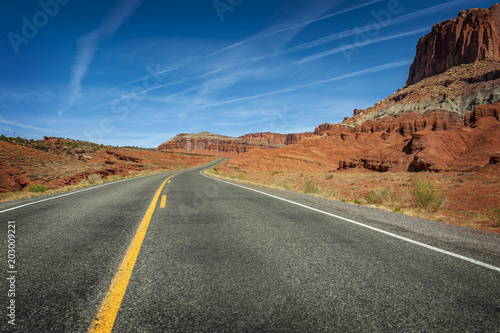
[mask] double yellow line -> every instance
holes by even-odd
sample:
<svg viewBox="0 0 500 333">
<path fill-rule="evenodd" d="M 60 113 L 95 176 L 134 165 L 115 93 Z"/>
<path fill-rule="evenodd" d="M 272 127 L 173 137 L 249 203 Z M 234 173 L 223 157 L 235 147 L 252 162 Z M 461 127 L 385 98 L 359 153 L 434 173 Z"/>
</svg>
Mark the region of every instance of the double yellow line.
<svg viewBox="0 0 500 333">
<path fill-rule="evenodd" d="M 165 180 L 157 191 L 130 245 L 120 266 L 105 297 L 97 314 L 88 330 L 89 333 L 100 332 L 111 332 L 130 279 L 136 261 L 151 219 L 162 191 L 166 183 L 170 181 L 178 172 Z M 166 203 L 166 196 L 162 197 L 162 207 L 164 207 L 164 200 Z"/>
</svg>

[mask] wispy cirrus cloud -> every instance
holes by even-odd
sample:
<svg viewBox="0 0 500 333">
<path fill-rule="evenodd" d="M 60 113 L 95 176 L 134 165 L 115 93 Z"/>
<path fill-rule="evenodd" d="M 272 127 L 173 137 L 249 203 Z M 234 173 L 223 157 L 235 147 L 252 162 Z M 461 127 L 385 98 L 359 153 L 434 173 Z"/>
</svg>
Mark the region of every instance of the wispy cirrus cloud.
<svg viewBox="0 0 500 333">
<path fill-rule="evenodd" d="M 294 86 L 287 88 L 266 93 L 243 97 L 235 99 L 229 100 L 224 101 L 202 106 L 204 108 L 208 107 L 219 106 L 249 100 L 255 99 L 287 93 L 293 92 L 301 89 L 324 84 L 360 76 L 374 73 L 401 67 L 409 66 L 412 63 L 413 59 L 408 59 L 406 60 L 393 62 L 378 66 L 373 67 L 366 69 L 345 74 L 327 79 L 321 80 L 299 85 Z"/>
<path fill-rule="evenodd" d="M 428 30 L 428 28 L 424 28 L 407 32 L 385 36 L 371 39 L 367 40 L 363 42 L 348 44 L 343 45 L 329 50 L 317 53 L 310 56 L 305 57 L 293 63 L 292 65 L 298 65 L 323 58 L 324 57 L 340 53 L 349 50 L 364 47 L 369 45 L 391 40 L 406 37 L 417 34 L 420 34 Z"/>
<path fill-rule="evenodd" d="M 263 32 L 259 34 L 254 36 L 238 42 L 214 52 L 209 55 L 210 56 L 218 54 L 240 46 L 249 42 L 259 39 L 267 38 L 268 37 L 299 28 L 303 28 L 313 23 L 317 22 L 354 11 L 380 2 L 384 0 L 373 0 L 359 5 L 357 5 L 349 8 L 325 15 L 311 19 L 304 20 L 304 21 L 281 28 L 273 29 L 267 32 Z"/>
<path fill-rule="evenodd" d="M 68 102 L 68 108 L 75 104 L 77 100 L 81 97 L 81 84 L 94 57 L 98 49 L 98 45 L 101 40 L 113 36 L 127 18 L 129 18 L 141 4 L 142 0 L 120 0 L 116 6 L 112 8 L 97 28 L 86 34 L 78 38 L 77 43 L 77 51 L 73 65 L 71 68 L 71 74 L 69 87 L 70 91 Z M 60 117 L 65 110 L 59 110 Z"/>
</svg>

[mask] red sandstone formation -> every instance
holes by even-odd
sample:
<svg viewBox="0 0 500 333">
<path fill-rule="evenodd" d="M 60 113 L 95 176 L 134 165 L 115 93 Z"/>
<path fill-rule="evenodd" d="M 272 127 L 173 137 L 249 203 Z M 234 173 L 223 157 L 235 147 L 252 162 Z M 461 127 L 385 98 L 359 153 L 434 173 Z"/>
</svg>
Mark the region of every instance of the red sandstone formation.
<svg viewBox="0 0 500 333">
<path fill-rule="evenodd" d="M 360 125 L 352 127 L 343 125 L 323 124 L 316 129 L 316 134 L 321 135 L 310 138 L 274 151 L 254 151 L 233 157 L 228 161 L 227 166 L 251 171 L 270 171 L 274 170 L 295 171 L 324 172 L 357 168 L 381 172 L 390 171 L 473 171 L 488 165 L 497 163 L 500 159 L 500 123 L 498 119 L 500 103 L 475 108 L 467 124 L 455 113 L 437 110 L 432 112 L 402 114 L 397 117 L 387 117 L 380 119 L 367 121 Z"/>
<path fill-rule="evenodd" d="M 247 134 L 241 136 L 237 138 L 243 140 L 257 141 L 269 143 L 274 144 L 285 144 L 286 139 L 287 135 L 283 134 L 274 133 L 268 132 L 261 132 L 257 133 L 253 133 Z"/>
<path fill-rule="evenodd" d="M 282 144 L 287 145 L 296 143 L 305 138 L 311 137 L 316 134 L 309 132 L 301 133 L 281 134 L 266 132 L 261 132 L 259 133 L 253 133 L 244 135 L 239 137 L 239 139 L 246 140 L 258 141 L 275 144 Z"/>
<path fill-rule="evenodd" d="M 307 138 L 311 137 L 315 135 L 313 132 L 306 132 L 302 133 L 297 133 L 287 134 L 286 136 L 285 145 L 295 144 L 296 143 L 306 138 Z"/>
<path fill-rule="evenodd" d="M 231 156 L 235 154 L 240 154 L 256 148 L 261 149 L 276 149 L 281 147 L 284 145 L 259 141 L 247 140 L 215 134 L 207 132 L 203 132 L 195 134 L 179 134 L 172 139 L 162 144 L 158 148 L 158 150 L 163 151 L 185 152 L 199 154 L 222 156 Z"/>
<path fill-rule="evenodd" d="M 499 102 L 494 104 L 476 106 L 473 112 L 468 114 L 465 118 L 465 126 L 473 125 L 483 118 L 492 117 L 499 121 L 500 121 L 500 111 Z"/>
<path fill-rule="evenodd" d="M 453 67 L 478 61 L 500 61 L 500 4 L 497 4 L 488 9 L 471 9 L 460 12 L 458 17 L 435 25 L 430 33 L 421 38 L 417 44 L 415 60 L 411 66 L 407 84 L 411 85 L 427 77 L 442 73 Z"/>
</svg>

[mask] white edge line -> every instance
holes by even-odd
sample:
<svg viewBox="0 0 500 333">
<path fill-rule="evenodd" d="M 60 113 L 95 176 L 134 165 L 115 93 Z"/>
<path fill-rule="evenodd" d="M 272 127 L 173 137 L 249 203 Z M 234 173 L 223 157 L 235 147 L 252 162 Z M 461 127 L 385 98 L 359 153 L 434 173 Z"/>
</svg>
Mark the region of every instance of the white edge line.
<svg viewBox="0 0 500 333">
<path fill-rule="evenodd" d="M 13 207 L 11 208 L 0 211 L 0 214 L 10 211 L 22 208 L 28 206 L 48 201 L 75 194 L 90 190 L 91 190 L 117 183 L 151 176 L 158 174 L 151 174 L 153 175 L 148 175 L 126 179 L 119 180 L 87 188 L 75 191 L 71 191 L 67 193 L 53 197 L 40 200 Z"/>
<path fill-rule="evenodd" d="M 227 181 L 211 177 L 204 174 L 202 169 L 199 173 L 208 178 L 226 183 L 235 186 L 239 187 L 265 195 L 271 197 L 320 213 L 357 225 L 389 236 L 416 245 L 459 259 L 493 270 L 500 272 L 500 268 L 468 257 L 464 256 L 445 250 L 405 237 L 365 224 L 346 218 L 327 212 L 302 204 L 286 199 L 264 192 Z"/>
</svg>

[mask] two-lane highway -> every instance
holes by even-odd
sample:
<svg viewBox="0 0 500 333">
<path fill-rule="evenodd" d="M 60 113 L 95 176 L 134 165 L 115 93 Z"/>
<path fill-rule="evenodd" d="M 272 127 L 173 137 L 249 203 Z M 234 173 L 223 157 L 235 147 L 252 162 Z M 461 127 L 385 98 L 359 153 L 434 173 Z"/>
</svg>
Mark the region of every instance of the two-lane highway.
<svg viewBox="0 0 500 333">
<path fill-rule="evenodd" d="M 439 225 L 439 235 L 433 237 L 431 231 L 417 232 L 410 228 L 385 223 L 384 219 L 406 219 L 401 215 L 381 211 L 375 218 L 356 219 L 356 215 L 321 198 L 309 203 L 307 196 L 272 190 L 273 194 L 308 206 L 306 207 L 201 175 L 199 167 L 176 175 L 159 191 L 161 184 L 173 174 L 156 175 L 122 182 L 2 213 L 5 229 L 1 234 L 7 239 L 7 221 L 15 219 L 18 232 L 19 261 L 16 300 L 16 330 L 35 332 L 53 331 L 85 332 L 111 292 L 120 288 L 112 284 L 141 223 L 147 216 L 148 207 L 153 203 L 150 219 L 122 299 L 110 303 L 104 311 L 115 311 L 113 332 L 226 332 L 259 331 L 279 332 L 386 331 L 467 331 L 498 332 L 500 325 L 500 238 L 494 235 L 474 234 L 479 243 L 484 236 L 484 249 L 448 241 L 442 230 L 454 235 L 448 239 L 464 238 L 471 230 Z M 2 309 L 6 307 L 6 292 L 2 291 Z M 9 326 L 5 317 L 0 326 L 8 331 Z"/>
</svg>

